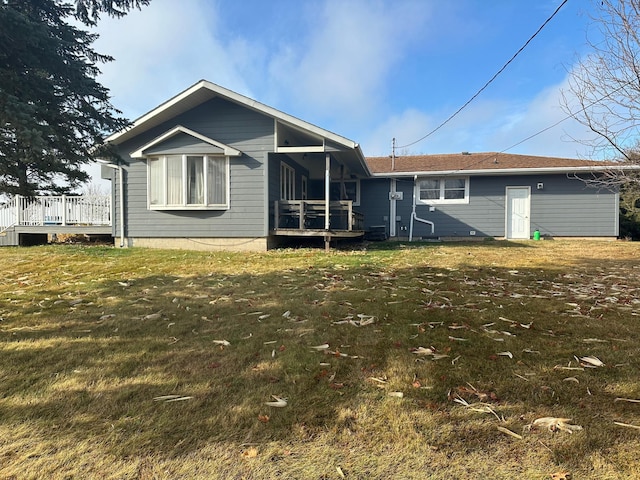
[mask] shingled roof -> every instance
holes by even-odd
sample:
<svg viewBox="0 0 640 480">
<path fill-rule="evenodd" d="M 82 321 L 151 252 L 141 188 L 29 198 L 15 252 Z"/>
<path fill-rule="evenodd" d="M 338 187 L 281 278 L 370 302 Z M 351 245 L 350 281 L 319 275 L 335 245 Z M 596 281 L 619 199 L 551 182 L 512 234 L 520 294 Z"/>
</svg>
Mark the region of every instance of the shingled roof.
<svg viewBox="0 0 640 480">
<path fill-rule="evenodd" d="M 366 161 L 373 175 L 405 174 L 410 175 L 424 173 L 433 174 L 437 173 L 444 174 L 460 173 L 471 174 L 528 173 L 538 173 L 543 171 L 556 172 L 589 171 L 596 171 L 621 166 L 613 162 L 585 160 L 491 152 L 479 153 L 465 153 L 454 154 L 419 155 L 411 156 L 399 156 L 395 157 L 393 166 L 391 157 L 367 157 Z"/>
</svg>

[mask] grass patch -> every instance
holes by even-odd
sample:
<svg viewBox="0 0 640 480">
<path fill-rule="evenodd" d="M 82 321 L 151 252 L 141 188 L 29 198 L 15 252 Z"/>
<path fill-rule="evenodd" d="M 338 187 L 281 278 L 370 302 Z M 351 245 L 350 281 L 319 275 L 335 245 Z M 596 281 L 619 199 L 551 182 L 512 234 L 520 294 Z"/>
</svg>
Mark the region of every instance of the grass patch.
<svg viewBox="0 0 640 480">
<path fill-rule="evenodd" d="M 575 478 L 631 478 L 640 470 L 640 402 L 639 366 L 640 342 L 640 247 L 626 242 L 492 242 L 465 244 L 378 244 L 367 250 L 325 252 L 310 249 L 274 251 L 262 254 L 189 252 L 78 246 L 2 248 L 0 290 L 0 478 L 277 478 L 547 478 L 556 471 L 571 471 Z M 529 425 L 541 417 L 561 417 L 583 428 L 573 432 Z M 265 405 L 275 397 L 288 399 L 284 408 Z M 601 360 L 605 366 L 594 367 L 585 357 Z"/>
</svg>

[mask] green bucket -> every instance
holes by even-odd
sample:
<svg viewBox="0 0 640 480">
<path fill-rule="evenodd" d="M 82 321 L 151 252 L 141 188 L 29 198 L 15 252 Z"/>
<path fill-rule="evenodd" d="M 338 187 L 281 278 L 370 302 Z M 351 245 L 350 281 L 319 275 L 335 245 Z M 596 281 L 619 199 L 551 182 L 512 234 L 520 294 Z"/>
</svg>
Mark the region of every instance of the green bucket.
<svg viewBox="0 0 640 480">
<path fill-rule="evenodd" d="M 533 234 L 533 240 L 537 241 L 540 240 L 540 232 L 539 230 L 535 230 Z"/>
</svg>

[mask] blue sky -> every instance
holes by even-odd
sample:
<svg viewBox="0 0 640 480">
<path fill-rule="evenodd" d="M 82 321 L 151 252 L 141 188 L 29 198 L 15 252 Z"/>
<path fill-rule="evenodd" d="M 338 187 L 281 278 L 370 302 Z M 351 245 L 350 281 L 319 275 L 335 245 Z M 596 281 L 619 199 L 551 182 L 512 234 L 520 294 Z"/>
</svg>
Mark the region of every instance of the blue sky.
<svg viewBox="0 0 640 480">
<path fill-rule="evenodd" d="M 113 104 L 133 120 L 203 78 L 361 143 L 365 156 L 390 155 L 392 137 L 400 147 L 416 141 L 452 114 L 492 77 L 561 4 L 562 0 L 185 0 L 152 0 L 150 5 L 119 20 L 104 18 L 96 31 L 101 35 L 95 46 L 99 52 L 113 56 L 117 60 L 102 67 L 101 83 L 111 90 Z M 596 6 L 589 0 L 569 0 L 555 17 L 502 74 L 470 106 L 433 136 L 397 152 L 403 154 L 502 151 L 567 116 L 560 107 L 561 91 L 567 88 L 567 78 L 576 59 L 588 53 L 587 35 L 595 35 L 590 26 Z M 589 138 L 588 132 L 576 122 L 571 120 L 507 151 L 538 155 L 589 158 L 590 150 L 575 140 Z"/>
</svg>

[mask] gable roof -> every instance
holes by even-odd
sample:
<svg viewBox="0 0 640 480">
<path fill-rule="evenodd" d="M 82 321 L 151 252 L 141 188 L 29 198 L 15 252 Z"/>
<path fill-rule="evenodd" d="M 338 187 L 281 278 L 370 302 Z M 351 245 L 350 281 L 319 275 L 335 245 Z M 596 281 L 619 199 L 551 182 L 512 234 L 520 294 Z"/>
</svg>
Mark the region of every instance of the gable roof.
<svg viewBox="0 0 640 480">
<path fill-rule="evenodd" d="M 189 110 L 215 97 L 221 97 L 277 119 L 283 122 L 316 134 L 341 145 L 351 148 L 359 148 L 358 144 L 353 141 L 261 103 L 255 100 L 205 80 L 200 81 L 137 119 L 130 126 L 107 137 L 104 141 L 117 145 L 176 116 Z"/>
<path fill-rule="evenodd" d="M 464 153 L 455 154 L 420 155 L 412 156 L 396 156 L 392 164 L 392 157 L 370 157 L 366 159 L 373 176 L 384 176 L 397 175 L 401 176 L 426 175 L 450 175 L 454 174 L 475 175 L 483 175 L 553 173 L 561 173 L 587 171 L 599 171 L 615 169 L 638 169 L 637 166 L 621 165 L 615 162 L 583 160 L 492 152 L 480 153 Z"/>
<path fill-rule="evenodd" d="M 238 156 L 242 154 L 239 150 L 216 141 L 182 126 L 177 126 L 172 129 L 155 138 L 150 142 L 130 154 L 131 158 L 143 158 L 146 154 L 155 153 L 164 153 L 162 146 L 168 143 L 170 139 L 178 137 L 184 137 L 189 144 L 194 145 L 195 151 L 199 153 L 208 153 L 221 154 L 229 156 Z M 184 147 L 181 145 L 180 151 L 184 151 Z M 196 145 L 193 141 L 199 141 Z"/>
<path fill-rule="evenodd" d="M 353 172 L 358 172 L 367 177 L 370 173 L 359 144 L 351 140 L 290 115 L 245 96 L 205 80 L 201 80 L 185 90 L 137 119 L 128 127 L 112 134 L 105 139 L 105 143 L 118 145 L 165 122 L 214 98 L 219 97 L 268 116 L 276 120 L 276 124 L 285 128 L 293 136 L 296 132 L 301 133 L 303 138 L 314 137 L 320 139 L 320 144 L 306 148 L 305 152 L 330 152 L 351 168 Z M 299 149 L 291 149 L 285 146 L 278 146 L 275 150 L 281 153 L 294 153 L 304 151 Z"/>
</svg>

